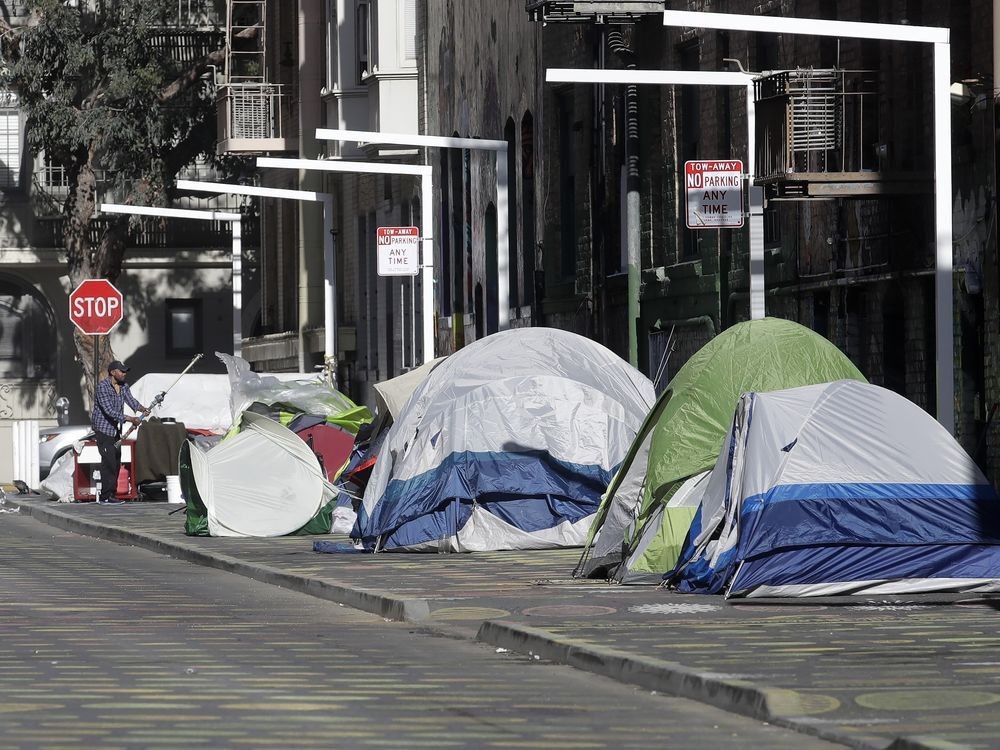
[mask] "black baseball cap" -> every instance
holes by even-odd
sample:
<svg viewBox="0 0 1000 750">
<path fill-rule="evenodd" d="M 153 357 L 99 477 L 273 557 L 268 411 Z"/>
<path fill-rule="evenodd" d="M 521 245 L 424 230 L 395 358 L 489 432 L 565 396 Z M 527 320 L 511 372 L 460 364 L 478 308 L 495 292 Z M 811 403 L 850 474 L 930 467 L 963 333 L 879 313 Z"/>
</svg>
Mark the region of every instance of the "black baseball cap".
<svg viewBox="0 0 1000 750">
<path fill-rule="evenodd" d="M 122 362 L 118 360 L 113 360 L 108 366 L 108 372 L 110 373 L 114 370 L 119 370 L 123 372 L 128 372 L 130 368 L 128 367 Z"/>
</svg>

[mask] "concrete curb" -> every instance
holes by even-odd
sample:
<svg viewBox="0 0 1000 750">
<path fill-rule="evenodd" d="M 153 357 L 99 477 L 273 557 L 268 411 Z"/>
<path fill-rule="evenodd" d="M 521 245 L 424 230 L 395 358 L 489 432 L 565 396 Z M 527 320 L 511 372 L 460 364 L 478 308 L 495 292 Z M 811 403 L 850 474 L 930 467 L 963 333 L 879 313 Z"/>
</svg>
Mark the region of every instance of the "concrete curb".
<svg viewBox="0 0 1000 750">
<path fill-rule="evenodd" d="M 624 683 L 705 703 L 721 709 L 861 750 L 972 750 L 968 746 L 949 742 L 935 737 L 896 737 L 888 745 L 873 745 L 802 721 L 775 709 L 780 705 L 787 706 L 793 691 L 759 687 L 747 682 L 724 679 L 701 673 L 676 663 L 642 657 L 608 648 L 561 638 L 541 629 L 503 621 L 484 621 L 475 635 L 476 641 L 590 672 Z M 6 505 L 17 507 L 35 519 L 60 529 L 118 543 L 131 545 L 206 567 L 214 568 L 347 606 L 391 620 L 418 624 L 424 631 L 468 641 L 471 634 L 430 620 L 430 604 L 427 599 L 398 597 L 383 591 L 359 589 L 341 582 L 286 572 L 263 564 L 246 562 L 230 556 L 118 526 L 98 523 L 50 508 L 9 498 Z"/>
<path fill-rule="evenodd" d="M 705 703 L 721 709 L 861 750 L 973 750 L 968 746 L 955 744 L 932 737 L 896 737 L 887 744 L 874 744 L 802 721 L 797 716 L 785 714 L 776 708 L 794 702 L 798 694 L 789 690 L 760 687 L 744 681 L 728 680 L 701 673 L 679 664 L 652 658 L 638 657 L 632 654 L 556 636 L 544 630 L 506 621 L 484 621 L 477 634 L 478 641 L 527 655 L 532 655 L 643 688 Z"/>
<path fill-rule="evenodd" d="M 359 589 L 340 582 L 287 572 L 263 564 L 249 563 L 221 553 L 211 552 L 184 543 L 164 540 L 158 537 L 118 526 L 97 523 L 79 517 L 29 503 L 7 500 L 8 505 L 15 505 L 35 519 L 61 529 L 119 543 L 128 544 L 196 564 L 229 572 L 341 604 L 391 620 L 425 623 L 430 616 L 430 606 L 426 599 L 398 597 L 382 591 Z"/>
</svg>

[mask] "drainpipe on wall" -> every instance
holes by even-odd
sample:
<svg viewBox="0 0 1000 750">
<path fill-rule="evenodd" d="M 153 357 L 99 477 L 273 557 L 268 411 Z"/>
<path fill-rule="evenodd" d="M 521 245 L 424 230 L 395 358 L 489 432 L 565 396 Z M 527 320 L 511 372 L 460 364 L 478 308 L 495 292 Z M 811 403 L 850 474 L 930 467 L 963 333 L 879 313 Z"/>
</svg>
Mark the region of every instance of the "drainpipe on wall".
<svg viewBox="0 0 1000 750">
<path fill-rule="evenodd" d="M 323 0 L 298 0 L 298 62 L 299 158 L 314 159 L 319 157 L 319 148 L 314 132 L 321 125 L 320 118 L 323 59 Z M 306 334 L 308 330 L 320 327 L 324 318 L 324 247 L 322 208 L 318 203 L 299 201 L 298 206 L 299 256 L 298 271 L 298 370 L 306 373 L 309 360 Z M 322 175 L 314 170 L 302 170 L 298 176 L 298 189 L 322 192 Z"/>
<path fill-rule="evenodd" d="M 639 295 L 640 291 L 640 186 L 638 86 L 633 84 L 626 87 L 625 100 L 626 133 L 625 148 L 626 176 L 626 241 L 627 245 L 628 301 L 627 319 L 628 325 L 628 359 L 631 365 L 638 368 L 638 336 L 637 328 L 640 315 Z M 635 52 L 626 39 L 622 30 L 616 29 L 608 33 L 608 43 L 610 48 L 622 61 L 628 69 L 636 69 Z"/>
</svg>

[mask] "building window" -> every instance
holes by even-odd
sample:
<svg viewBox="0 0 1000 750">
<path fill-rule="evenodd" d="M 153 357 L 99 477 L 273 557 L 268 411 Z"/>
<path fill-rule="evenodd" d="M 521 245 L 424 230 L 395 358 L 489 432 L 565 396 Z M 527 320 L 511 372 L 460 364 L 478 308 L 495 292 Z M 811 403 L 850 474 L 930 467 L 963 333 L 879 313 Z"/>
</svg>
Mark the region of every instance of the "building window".
<svg viewBox="0 0 1000 750">
<path fill-rule="evenodd" d="M 402 0 L 401 4 L 402 20 L 401 27 L 403 35 L 402 54 L 401 56 L 404 62 L 411 63 L 415 63 L 417 56 L 417 36 L 416 32 L 417 16 L 416 0 Z"/>
<path fill-rule="evenodd" d="M 487 205 L 484 224 L 485 234 L 485 260 L 486 294 L 485 328 L 488 335 L 499 331 L 499 276 L 497 272 L 498 256 L 498 220 L 496 208 L 492 202 Z"/>
<path fill-rule="evenodd" d="M 329 92 L 336 88 L 338 64 L 338 44 L 337 5 L 336 0 L 326 0 L 325 5 L 324 48 L 326 56 L 325 87 Z"/>
<path fill-rule="evenodd" d="M 41 172 L 41 182 L 46 194 L 65 195 L 69 187 L 69 179 L 65 167 L 54 162 L 47 154 L 43 154 L 43 160 Z"/>
<path fill-rule="evenodd" d="M 516 128 L 514 120 L 509 118 L 505 127 L 504 138 L 508 145 L 506 157 L 508 180 L 508 205 L 507 228 L 509 308 L 520 308 L 519 250 L 518 243 L 518 192 Z"/>
<path fill-rule="evenodd" d="M 435 243 L 440 251 L 440 258 L 441 278 L 446 281 L 441 286 L 441 314 L 446 317 L 452 314 L 452 284 L 451 241 L 450 180 L 451 170 L 448 149 L 441 149 L 440 156 L 440 219 L 441 236 L 439 242 Z M 421 234 L 428 234 L 428 228 L 421 225 Z"/>
<path fill-rule="evenodd" d="M 0 189 L 16 189 L 20 187 L 21 155 L 21 121 L 17 95 L 12 92 L 0 92 Z"/>
<path fill-rule="evenodd" d="M 370 72 L 371 22 L 371 5 L 369 0 L 358 0 L 356 10 L 356 47 L 358 66 L 358 83 L 362 83 Z"/>
<path fill-rule="evenodd" d="M 765 248 L 776 248 L 781 246 L 782 242 L 780 218 L 779 214 L 776 208 L 772 207 L 764 208 L 763 215 L 764 244 Z"/>
<path fill-rule="evenodd" d="M 533 305 L 535 300 L 536 251 L 535 224 L 535 200 L 533 134 L 533 118 L 530 112 L 526 112 L 521 121 L 521 179 L 522 185 L 521 220 L 524 278 L 524 304 Z"/>
<path fill-rule="evenodd" d="M 194 354 L 202 351 L 202 301 L 198 299 L 173 299 L 166 301 L 166 353 L 167 357 Z"/>
<path fill-rule="evenodd" d="M 564 279 L 571 279 L 575 278 L 576 246 L 576 195 L 572 100 L 567 96 L 561 96 L 559 99 L 558 114 L 559 165 L 560 237 L 560 255 L 559 276 Z"/>
</svg>

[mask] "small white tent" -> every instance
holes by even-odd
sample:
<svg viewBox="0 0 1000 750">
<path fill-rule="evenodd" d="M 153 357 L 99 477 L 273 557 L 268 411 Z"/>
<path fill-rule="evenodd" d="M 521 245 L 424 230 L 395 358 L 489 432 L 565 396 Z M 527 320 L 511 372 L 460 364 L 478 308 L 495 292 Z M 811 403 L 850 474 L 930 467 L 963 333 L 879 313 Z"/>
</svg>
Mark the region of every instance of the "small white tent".
<svg viewBox="0 0 1000 750">
<path fill-rule="evenodd" d="M 670 578 L 681 591 L 752 597 L 914 593 L 932 591 L 1000 591 L 1000 499 L 966 452 L 934 419 L 910 401 L 886 389 L 854 381 L 837 382 L 771 392 L 744 394 L 738 403 L 732 427 L 710 477 L 679 565 Z"/>
<path fill-rule="evenodd" d="M 188 441 L 182 450 L 189 450 L 191 475 L 181 474 L 184 481 L 193 480 L 195 486 L 186 488 L 190 500 L 193 489 L 207 510 L 208 533 L 212 536 L 269 537 L 291 534 L 306 525 L 335 495 L 327 483 L 315 454 L 299 436 L 277 422 L 252 412 L 245 412 L 242 417 L 242 431 L 205 452 Z"/>
</svg>

